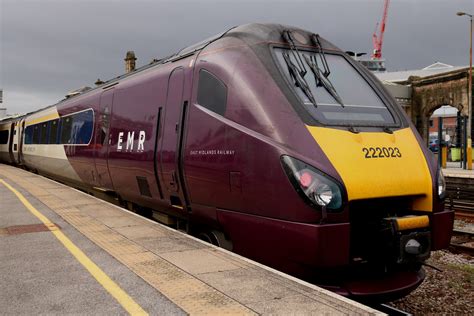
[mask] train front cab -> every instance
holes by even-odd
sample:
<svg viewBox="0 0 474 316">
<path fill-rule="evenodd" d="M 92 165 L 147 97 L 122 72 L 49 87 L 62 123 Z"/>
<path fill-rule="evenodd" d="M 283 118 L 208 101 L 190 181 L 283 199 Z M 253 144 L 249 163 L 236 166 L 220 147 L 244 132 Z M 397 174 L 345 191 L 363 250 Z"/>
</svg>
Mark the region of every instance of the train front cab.
<svg viewBox="0 0 474 316">
<path fill-rule="evenodd" d="M 340 293 L 367 299 L 381 297 L 388 299 L 407 294 L 423 281 L 424 273 L 421 266 L 433 250 L 442 249 L 448 246 L 453 223 L 453 211 L 444 211 L 444 179 L 407 116 L 373 76 L 352 60 L 334 51 L 324 53 L 320 50 L 322 45 L 317 35 L 312 35 L 313 44 L 320 49 L 318 53 L 290 48 L 274 48 L 274 55 L 282 73 L 290 85 L 296 81 L 292 90 L 299 99 L 296 109 L 302 103 L 316 121 L 306 120 L 307 129 L 334 169 L 333 178 L 327 175 L 324 181 L 316 181 L 318 174 L 332 171 L 328 165 L 324 169 L 310 168 L 315 158 L 307 157 L 301 167 L 293 167 L 295 188 L 303 191 L 306 198 L 324 213 L 341 213 L 340 222 L 346 221 L 347 225 L 340 224 L 323 234 L 318 233 L 317 244 L 330 244 L 322 253 L 330 264 L 316 264 L 322 267 L 341 267 L 328 274 L 341 276 Z M 308 68 L 319 75 L 306 77 L 309 92 L 302 88 L 301 78 L 296 78 L 298 59 L 306 61 Z M 321 225 L 315 225 L 313 230 L 318 231 L 331 221 L 323 221 Z M 346 202 L 334 207 L 334 200 L 342 200 Z M 324 280 L 324 273 L 316 276 L 319 280 Z M 318 60 L 322 66 L 318 69 Z"/>
<path fill-rule="evenodd" d="M 286 46 L 259 42 L 251 53 L 240 46 L 245 67 L 233 67 L 236 61 L 226 63 L 225 50 L 216 57 L 211 53 L 204 53 L 206 63 L 195 62 L 222 80 L 227 88 L 227 108 L 221 113 L 202 107 L 193 99 L 188 122 L 193 134 L 188 134 L 185 161 L 186 178 L 192 202 L 215 205 L 218 223 L 231 238 L 234 251 L 294 275 L 316 282 L 344 295 L 368 299 L 393 298 L 407 294 L 424 280 L 424 272 L 420 267 L 431 251 L 448 247 L 454 212 L 444 211 L 442 196 L 437 193 L 442 179 L 415 130 L 404 113 L 375 79 L 348 58 L 334 51 L 328 59 L 334 85 L 346 103 L 365 105 L 358 107 L 342 106 L 321 86 L 317 85 L 311 75 L 306 77 L 318 101 L 317 107 L 296 82 L 287 58 L 297 65 L 296 55 Z M 324 208 L 305 193 L 311 185 L 312 179 L 322 179 L 341 188 L 342 204 L 336 209 Z M 370 118 L 376 121 L 372 126 L 363 121 L 332 124 L 341 117 L 363 119 Z M 275 63 L 284 80 L 270 81 L 264 74 L 275 74 Z M 307 56 L 301 61 L 312 59 L 311 52 L 300 46 L 300 53 Z M 295 171 L 285 163 L 286 157 L 297 162 Z M 287 100 L 292 104 L 296 112 L 306 112 L 299 117 L 289 110 Z M 211 217 L 199 208 L 194 207 L 193 213 Z M 251 56 L 257 51 L 261 63 Z M 378 150 L 382 153 L 376 157 L 370 155 Z M 213 183 L 228 183 L 217 187 Z M 200 170 L 209 171 L 204 177 Z M 314 120 L 308 120 L 308 111 Z M 306 109 L 301 111 L 302 103 Z"/>
</svg>

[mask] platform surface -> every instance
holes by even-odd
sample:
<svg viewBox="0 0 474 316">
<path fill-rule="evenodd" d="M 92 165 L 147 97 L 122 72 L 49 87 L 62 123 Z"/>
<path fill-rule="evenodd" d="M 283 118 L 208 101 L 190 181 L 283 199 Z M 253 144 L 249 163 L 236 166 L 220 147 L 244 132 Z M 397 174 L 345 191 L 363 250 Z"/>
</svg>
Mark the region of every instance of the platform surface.
<svg viewBox="0 0 474 316">
<path fill-rule="evenodd" d="M 448 162 L 447 164 L 447 168 L 443 168 L 442 170 L 443 174 L 445 177 L 466 178 L 474 179 L 474 170 L 472 170 L 462 169 L 459 162 Z"/>
<path fill-rule="evenodd" d="M 134 214 L 123 209 L 51 180 L 11 166 L 0 164 L 0 285 L 0 308 L 3 314 L 113 314 L 117 315 L 130 314 L 138 315 L 233 314 L 279 314 L 373 315 L 382 313 L 358 303 L 289 276 Z"/>
</svg>

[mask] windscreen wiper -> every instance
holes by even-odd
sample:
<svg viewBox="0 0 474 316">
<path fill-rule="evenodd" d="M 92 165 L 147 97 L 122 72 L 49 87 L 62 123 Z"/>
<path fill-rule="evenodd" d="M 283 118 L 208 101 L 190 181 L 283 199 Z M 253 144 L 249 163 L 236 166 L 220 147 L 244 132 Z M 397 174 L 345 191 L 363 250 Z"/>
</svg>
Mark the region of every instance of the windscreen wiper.
<svg viewBox="0 0 474 316">
<path fill-rule="evenodd" d="M 283 53 L 283 56 L 288 68 L 290 75 L 294 80 L 295 82 L 294 81 L 295 86 L 299 87 L 313 104 L 317 108 L 317 104 L 315 99 L 306 81 L 302 75 L 301 74 L 296 65 L 292 62 L 288 53 Z"/>
<path fill-rule="evenodd" d="M 320 86 L 324 87 L 329 94 L 343 107 L 344 107 L 343 101 L 328 78 L 324 76 L 324 74 L 318 66 L 317 63 L 312 61 L 311 59 L 315 60 L 317 58 L 315 57 L 311 58 L 305 55 L 304 56 L 304 57 L 312 72 L 315 78 L 316 84 L 316 86 Z"/>
<path fill-rule="evenodd" d="M 319 39 L 319 35 L 313 33 L 311 37 L 313 42 L 313 43 L 318 49 L 318 54 L 324 69 L 322 70 L 319 66 L 316 55 L 309 57 L 306 55 L 303 56 L 311 70 L 315 78 L 316 85 L 317 87 L 321 86 L 325 88 L 328 93 L 344 108 L 344 104 L 342 99 L 329 79 L 330 71 L 328 64 Z"/>
<path fill-rule="evenodd" d="M 330 71 L 329 66 L 326 59 L 325 54 L 322 48 L 322 45 L 320 41 L 319 34 L 314 34 L 314 32 L 311 36 L 311 39 L 313 43 L 313 45 L 317 47 L 320 58 L 324 69 L 323 73 L 326 78 L 330 75 Z M 319 66 L 317 62 L 317 60 L 315 57 L 315 62 L 319 69 Z"/>
<path fill-rule="evenodd" d="M 290 46 L 290 50 L 293 56 L 296 61 L 299 68 L 298 69 L 299 74 L 303 77 L 305 76 L 307 72 L 301 57 L 301 55 L 297 48 L 291 35 L 291 31 L 287 30 L 284 30 L 282 34 L 285 40 Z"/>
</svg>

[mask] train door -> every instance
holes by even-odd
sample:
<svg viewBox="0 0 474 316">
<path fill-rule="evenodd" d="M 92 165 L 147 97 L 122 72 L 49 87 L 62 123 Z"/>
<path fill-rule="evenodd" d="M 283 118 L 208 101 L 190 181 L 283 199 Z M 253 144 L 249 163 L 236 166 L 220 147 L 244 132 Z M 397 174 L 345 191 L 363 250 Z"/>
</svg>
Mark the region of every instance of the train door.
<svg viewBox="0 0 474 316">
<path fill-rule="evenodd" d="M 16 131 L 15 126 L 16 125 L 15 122 L 11 122 L 9 135 L 8 150 L 10 158 L 11 163 L 13 163 L 14 165 L 15 161 L 13 151 L 13 143 L 14 135 Z"/>
<path fill-rule="evenodd" d="M 21 134 L 20 121 L 16 121 L 14 124 L 13 138 L 12 145 L 12 149 L 13 163 L 18 164 L 20 163 L 19 156 L 19 145 L 21 138 Z"/>
<path fill-rule="evenodd" d="M 169 78 L 167 92 L 166 105 L 162 114 L 161 125 L 161 130 L 157 139 L 158 144 L 157 146 L 156 169 L 159 174 L 159 178 L 163 189 L 164 198 L 169 200 L 171 205 L 175 207 L 183 207 L 184 201 L 184 195 L 182 185 L 179 179 L 179 141 L 181 133 L 180 119 L 182 111 L 184 86 L 184 72 L 183 68 L 175 68 L 172 72 Z"/>
<path fill-rule="evenodd" d="M 102 189 L 109 190 L 114 190 L 110 175 L 108 164 L 108 157 L 110 141 L 110 126 L 113 104 L 114 90 L 113 88 L 103 92 L 101 95 L 98 115 L 96 117 L 96 128 L 95 139 L 96 149 L 95 153 L 96 181 L 97 185 Z"/>
<path fill-rule="evenodd" d="M 18 123 L 20 132 L 19 133 L 19 143 L 18 160 L 19 164 L 23 164 L 24 160 L 23 155 L 23 146 L 24 140 L 25 122 L 25 118 L 22 118 Z"/>
</svg>

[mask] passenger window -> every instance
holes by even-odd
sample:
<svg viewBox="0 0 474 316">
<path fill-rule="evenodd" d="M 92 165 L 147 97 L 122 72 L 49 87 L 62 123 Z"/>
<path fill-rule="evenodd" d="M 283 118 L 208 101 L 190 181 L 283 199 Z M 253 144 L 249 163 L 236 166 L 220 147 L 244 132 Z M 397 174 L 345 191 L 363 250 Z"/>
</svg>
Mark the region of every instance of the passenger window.
<svg viewBox="0 0 474 316">
<path fill-rule="evenodd" d="M 41 123 L 41 135 L 40 144 L 47 144 L 48 138 L 48 124 L 46 121 L 45 123 Z"/>
<path fill-rule="evenodd" d="M 93 123 L 93 113 L 91 109 L 87 111 L 81 112 L 73 115 L 72 132 L 71 138 L 72 138 L 74 144 L 89 144 L 92 135 Z"/>
<path fill-rule="evenodd" d="M 7 130 L 4 130 L 0 131 L 0 144 L 7 144 L 8 142 L 9 135 L 9 131 Z"/>
<path fill-rule="evenodd" d="M 87 110 L 61 118 L 61 133 L 61 144 L 80 144 L 89 144 L 92 136 L 93 126 L 93 110 Z"/>
<path fill-rule="evenodd" d="M 32 126 L 27 126 L 25 130 L 25 144 L 32 144 L 33 136 L 33 131 L 34 131 Z"/>
<path fill-rule="evenodd" d="M 68 117 L 61 118 L 61 144 L 70 144 L 72 143 L 71 136 L 72 125 L 73 121 L 71 116 L 66 116 Z"/>
<path fill-rule="evenodd" d="M 197 101 L 199 105 L 201 105 L 214 112 L 221 115 L 224 115 L 226 109 L 227 93 L 227 89 L 224 83 L 218 79 L 211 73 L 203 69 L 201 69 L 199 73 L 198 93 L 197 97 Z"/>
<path fill-rule="evenodd" d="M 50 126 L 49 135 L 49 139 L 48 143 L 51 144 L 57 144 L 57 136 L 59 124 L 59 119 L 56 119 L 49 122 Z"/>
<path fill-rule="evenodd" d="M 35 124 L 34 126 L 33 124 L 33 133 L 32 144 L 39 144 L 40 136 L 40 126 L 39 124 Z"/>
</svg>

